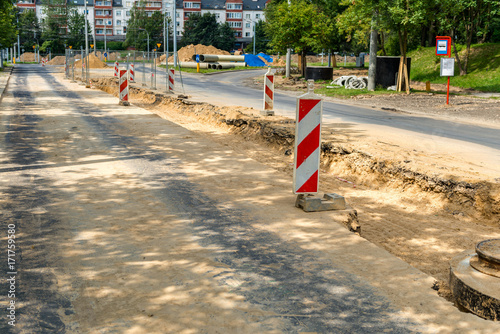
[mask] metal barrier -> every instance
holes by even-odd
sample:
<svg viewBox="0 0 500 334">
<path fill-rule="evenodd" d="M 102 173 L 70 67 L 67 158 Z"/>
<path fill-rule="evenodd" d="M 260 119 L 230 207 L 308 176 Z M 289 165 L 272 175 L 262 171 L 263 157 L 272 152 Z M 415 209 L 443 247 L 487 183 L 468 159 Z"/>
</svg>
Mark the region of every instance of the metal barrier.
<svg viewBox="0 0 500 334">
<path fill-rule="evenodd" d="M 65 76 L 73 82 L 80 81 L 90 88 L 90 81 L 95 88 L 99 78 L 114 78 L 115 71 L 114 66 L 115 62 L 119 62 L 118 71 L 123 69 L 128 70 L 133 67 L 133 83 L 152 89 L 168 92 L 169 88 L 168 72 L 165 66 L 165 56 L 163 52 L 151 52 L 128 50 L 124 51 L 100 50 L 90 50 L 89 54 L 85 54 L 85 50 L 77 50 L 67 49 L 65 55 Z M 168 56 L 172 56 L 171 52 Z"/>
</svg>

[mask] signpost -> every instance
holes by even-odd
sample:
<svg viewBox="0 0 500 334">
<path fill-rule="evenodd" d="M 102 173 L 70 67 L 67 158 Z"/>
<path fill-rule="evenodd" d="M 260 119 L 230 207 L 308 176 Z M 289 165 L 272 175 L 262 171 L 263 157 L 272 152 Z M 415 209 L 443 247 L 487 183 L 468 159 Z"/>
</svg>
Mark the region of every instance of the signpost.
<svg viewBox="0 0 500 334">
<path fill-rule="evenodd" d="M 200 71 L 200 64 L 199 66 L 200 60 L 200 55 L 198 54 L 196 54 L 196 58 L 194 59 L 196 59 L 197 67 L 197 73 L 201 72 Z"/>
<path fill-rule="evenodd" d="M 454 76 L 454 65 L 455 59 L 451 57 L 451 36 L 436 36 L 436 56 L 446 56 L 449 58 L 441 58 L 441 65 L 440 76 L 448 76 L 447 85 L 447 100 L 446 104 L 449 105 L 449 96 L 450 76 Z"/>
</svg>

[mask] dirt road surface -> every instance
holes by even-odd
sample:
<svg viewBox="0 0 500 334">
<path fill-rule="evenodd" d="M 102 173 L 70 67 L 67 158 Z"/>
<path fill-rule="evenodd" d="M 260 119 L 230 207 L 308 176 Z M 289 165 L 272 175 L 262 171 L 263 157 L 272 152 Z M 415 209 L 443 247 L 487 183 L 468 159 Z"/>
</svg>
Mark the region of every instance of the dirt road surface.
<svg viewBox="0 0 500 334">
<path fill-rule="evenodd" d="M 289 173 L 258 160 L 246 151 L 234 149 L 236 140 L 223 130 L 176 124 L 137 106 L 121 107 L 113 96 L 63 80 L 62 75 L 34 66 L 17 65 L 1 104 L 0 208 L 2 213 L 0 303 L 2 310 L 0 333 L 452 333 L 499 333 L 499 325 L 460 311 L 432 289 L 435 279 L 343 227 L 352 211 L 307 213 L 295 208 Z M 248 142 L 246 148 L 256 156 L 266 157 L 266 149 Z M 15 254 L 6 252 L 12 235 L 15 235 Z M 360 202 L 369 210 L 357 193 L 350 202 Z M 377 203 L 373 203 L 371 216 L 376 215 Z M 14 301 L 14 312 L 6 309 Z"/>
</svg>

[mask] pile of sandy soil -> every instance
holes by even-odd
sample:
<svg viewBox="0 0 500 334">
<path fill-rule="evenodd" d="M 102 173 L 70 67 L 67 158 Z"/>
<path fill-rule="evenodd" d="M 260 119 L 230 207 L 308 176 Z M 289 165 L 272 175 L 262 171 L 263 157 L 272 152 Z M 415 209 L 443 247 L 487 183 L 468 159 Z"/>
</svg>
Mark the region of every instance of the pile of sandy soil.
<svg viewBox="0 0 500 334">
<path fill-rule="evenodd" d="M 31 52 L 24 52 L 20 57 L 20 61 L 23 62 L 35 62 L 35 54 Z"/>
<path fill-rule="evenodd" d="M 196 54 L 201 54 L 222 55 L 230 55 L 230 53 L 226 51 L 218 49 L 213 46 L 207 46 L 200 44 L 195 45 L 191 44 L 182 48 L 178 50 L 178 60 L 182 62 L 192 61 L 192 56 Z M 167 60 L 173 64 L 173 55 Z"/>
<path fill-rule="evenodd" d="M 89 57 L 89 68 L 95 68 L 99 69 L 100 68 L 105 68 L 109 66 L 107 64 L 103 62 L 93 54 L 90 54 Z M 81 66 L 81 60 L 79 60 L 75 62 L 75 66 Z"/>
<path fill-rule="evenodd" d="M 64 56 L 57 56 L 53 58 L 53 59 L 48 62 L 47 61 L 47 65 L 64 65 L 66 57 Z"/>
</svg>

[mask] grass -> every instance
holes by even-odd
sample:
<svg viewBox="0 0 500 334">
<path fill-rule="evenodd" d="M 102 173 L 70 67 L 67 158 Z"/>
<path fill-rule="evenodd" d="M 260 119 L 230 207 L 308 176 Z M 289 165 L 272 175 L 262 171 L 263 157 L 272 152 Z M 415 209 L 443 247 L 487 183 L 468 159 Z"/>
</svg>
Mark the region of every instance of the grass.
<svg viewBox="0 0 500 334">
<path fill-rule="evenodd" d="M 242 70 L 261 69 L 266 69 L 263 67 L 248 67 L 241 66 L 237 67 L 219 70 L 209 69 L 200 69 L 200 73 L 206 74 L 207 73 L 214 73 L 224 71 Z M 182 71 L 188 73 L 197 73 L 197 69 L 195 68 L 181 68 Z M 159 67 L 165 68 L 165 65 L 159 65 Z"/>
<path fill-rule="evenodd" d="M 347 89 L 342 86 L 338 86 L 331 85 L 331 81 L 316 81 L 315 83 L 321 87 L 315 89 L 314 93 L 330 97 L 343 98 L 347 99 L 354 96 L 365 95 L 375 95 L 394 94 L 394 91 L 389 91 L 385 89 L 379 87 L 374 91 L 370 91 L 367 89 Z M 327 88 L 327 86 L 333 86 L 337 88 Z"/>
<path fill-rule="evenodd" d="M 500 43 L 488 43 L 482 44 L 472 45 L 468 68 L 468 74 L 464 76 L 459 75 L 458 65 L 455 63 L 455 76 L 450 78 L 450 85 L 459 87 L 472 89 L 487 92 L 500 92 Z M 432 83 L 446 84 L 448 77 L 440 77 L 440 57 L 435 56 L 435 47 L 423 48 L 410 52 L 408 56 L 412 58 L 411 63 L 411 80 L 424 82 L 429 81 Z M 459 46 L 461 61 L 465 51 L 465 46 Z"/>
</svg>

